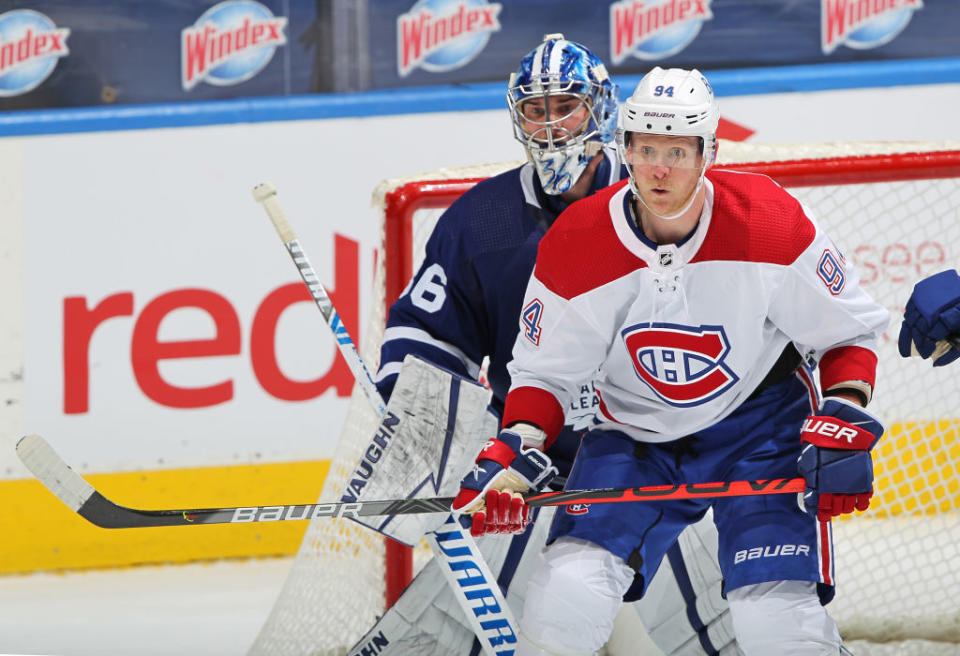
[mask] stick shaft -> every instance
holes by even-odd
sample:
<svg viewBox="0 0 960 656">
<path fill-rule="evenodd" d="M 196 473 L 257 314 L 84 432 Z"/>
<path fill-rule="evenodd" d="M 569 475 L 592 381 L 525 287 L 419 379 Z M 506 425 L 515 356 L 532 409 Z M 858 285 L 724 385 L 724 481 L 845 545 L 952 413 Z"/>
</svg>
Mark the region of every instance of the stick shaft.
<svg viewBox="0 0 960 656">
<path fill-rule="evenodd" d="M 381 417 L 385 412 L 386 408 L 369 372 L 365 366 L 354 343 L 301 245 L 289 221 L 286 217 L 277 199 L 275 187 L 270 183 L 264 183 L 254 188 L 254 197 L 263 207 L 284 244 L 300 275 L 333 335 L 339 350 L 364 393 Z"/>
<path fill-rule="evenodd" d="M 453 497 L 436 497 L 424 498 L 218 508 L 148 510 L 120 506 L 106 498 L 69 467 L 40 435 L 29 435 L 19 441 L 16 448 L 19 457 L 38 480 L 73 510 L 92 523 L 105 528 L 117 528 L 307 520 L 324 517 L 353 518 L 366 516 L 431 513 L 449 513 Z M 571 505 L 591 503 L 611 503 L 778 494 L 804 491 L 803 478 L 751 481 L 740 481 L 626 488 L 609 488 L 525 494 L 525 500 L 532 506 Z"/>
</svg>

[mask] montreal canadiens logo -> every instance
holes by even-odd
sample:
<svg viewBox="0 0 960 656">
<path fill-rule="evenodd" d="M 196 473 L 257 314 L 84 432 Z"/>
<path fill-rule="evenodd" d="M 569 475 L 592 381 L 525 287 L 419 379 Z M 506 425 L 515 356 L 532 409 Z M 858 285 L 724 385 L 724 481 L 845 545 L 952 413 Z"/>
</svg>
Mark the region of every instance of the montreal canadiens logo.
<svg viewBox="0 0 960 656">
<path fill-rule="evenodd" d="M 698 328 L 671 324 L 643 323 L 624 329 L 621 334 L 637 375 L 659 397 L 671 405 L 682 407 L 702 404 L 724 392 L 740 379 L 723 362 L 731 349 L 722 326 L 702 326 Z"/>
<path fill-rule="evenodd" d="M 252 78 L 270 62 L 277 47 L 287 43 L 284 31 L 287 21 L 286 17 L 275 17 L 268 8 L 252 0 L 228 0 L 212 7 L 201 16 L 194 25 L 184 29 L 181 36 L 181 60 L 182 88 L 189 91 L 201 81 L 220 86 L 237 84 Z"/>
<path fill-rule="evenodd" d="M 501 3 L 491 3 L 486 0 L 420 0 L 406 13 L 397 17 L 397 62 L 399 76 L 408 76 L 416 67 L 432 72 L 442 72 L 460 68 L 475 58 L 485 47 L 492 33 L 501 30 L 498 16 L 502 8 Z"/>
<path fill-rule="evenodd" d="M 33 10 L 21 9 L 0 14 L 0 97 L 21 95 L 37 87 L 52 73 L 60 58 L 69 54 L 66 42 L 70 32 L 69 28 L 59 28 L 45 15 Z"/>
<path fill-rule="evenodd" d="M 620 64 L 630 56 L 645 60 L 657 60 L 676 54 L 688 46 L 697 36 L 704 22 L 713 18 L 710 8 L 712 0 L 623 0 L 610 5 L 610 36 L 612 65 Z"/>
<path fill-rule="evenodd" d="M 855 49 L 869 49 L 879 47 L 893 40 L 909 23 L 915 11 L 923 7 L 922 0 L 821 0 L 821 46 L 824 54 L 831 54 L 840 44 Z"/>
</svg>

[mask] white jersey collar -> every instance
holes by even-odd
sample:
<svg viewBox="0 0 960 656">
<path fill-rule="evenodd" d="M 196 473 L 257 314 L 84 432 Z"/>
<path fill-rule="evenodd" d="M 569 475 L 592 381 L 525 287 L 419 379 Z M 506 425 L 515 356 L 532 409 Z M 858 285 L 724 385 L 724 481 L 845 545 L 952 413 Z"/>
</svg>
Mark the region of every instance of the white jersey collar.
<svg viewBox="0 0 960 656">
<path fill-rule="evenodd" d="M 627 203 L 627 195 L 632 193 L 630 186 L 626 185 L 611 197 L 608 207 L 611 220 L 615 231 L 620 241 L 628 251 L 644 261 L 651 267 L 658 269 L 664 268 L 673 269 L 686 264 L 695 256 L 705 239 L 711 222 L 714 197 L 714 189 L 711 180 L 704 178 L 705 199 L 704 206 L 697 225 L 692 234 L 679 245 L 670 244 L 657 246 L 639 236 L 639 228 L 635 228 Z"/>
</svg>

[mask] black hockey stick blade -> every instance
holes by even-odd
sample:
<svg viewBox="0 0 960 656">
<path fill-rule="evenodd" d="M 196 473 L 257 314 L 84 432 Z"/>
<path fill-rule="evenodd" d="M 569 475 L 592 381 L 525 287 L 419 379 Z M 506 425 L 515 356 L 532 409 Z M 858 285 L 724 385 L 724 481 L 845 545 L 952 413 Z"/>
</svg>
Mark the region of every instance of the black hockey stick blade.
<svg viewBox="0 0 960 656">
<path fill-rule="evenodd" d="M 308 520 L 317 517 L 346 517 L 434 512 L 448 512 L 453 498 L 405 499 L 386 501 L 343 502 L 222 508 L 147 510 L 126 507 L 115 503 L 101 494 L 68 466 L 42 436 L 34 434 L 23 437 L 16 445 L 16 452 L 29 471 L 46 487 L 66 505 L 91 523 L 104 528 L 125 528 L 159 526 L 301 520 Z"/>
<path fill-rule="evenodd" d="M 91 523 L 104 528 L 118 528 L 304 520 L 320 517 L 353 517 L 449 512 L 454 497 L 442 497 L 223 508 L 153 510 L 128 508 L 114 503 L 98 492 L 67 465 L 45 440 L 37 434 L 21 438 L 16 447 L 17 454 L 34 476 L 65 504 Z M 564 505 L 756 495 L 801 492 L 806 487 L 802 478 L 654 486 L 631 488 L 613 488 L 524 494 L 527 503 L 532 506 Z"/>
</svg>

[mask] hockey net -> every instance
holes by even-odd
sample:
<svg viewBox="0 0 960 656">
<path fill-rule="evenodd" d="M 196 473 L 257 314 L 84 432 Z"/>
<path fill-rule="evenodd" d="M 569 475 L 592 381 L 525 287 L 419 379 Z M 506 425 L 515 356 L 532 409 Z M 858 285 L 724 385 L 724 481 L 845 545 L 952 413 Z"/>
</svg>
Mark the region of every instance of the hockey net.
<svg viewBox="0 0 960 656">
<path fill-rule="evenodd" d="M 857 266 L 863 287 L 894 316 L 880 346 L 877 390 L 870 409 L 884 419 L 888 430 L 875 451 L 876 495 L 869 511 L 834 523 L 838 593 L 829 608 L 847 642 L 859 656 L 903 654 L 960 654 L 960 374 L 960 364 L 936 369 L 920 359 L 905 360 L 897 354 L 896 339 L 904 305 L 915 282 L 931 273 L 960 266 L 960 143 L 908 143 L 752 144 L 721 142 L 717 167 L 770 174 L 812 209 L 842 251 Z M 343 654 L 385 610 L 385 578 L 398 570 L 406 577 L 403 556 L 386 558 L 383 538 L 346 520 L 320 519 L 310 524 L 281 594 L 250 652 L 257 655 Z M 376 369 L 386 309 L 408 282 L 434 223 L 443 209 L 477 181 L 521 164 L 505 163 L 437 171 L 381 183 L 374 192 L 374 203 L 383 210 L 382 249 L 362 352 L 369 369 Z M 363 394 L 356 389 L 321 499 L 337 498 L 377 422 Z M 417 568 L 430 554 L 423 547 L 415 550 Z"/>
</svg>

